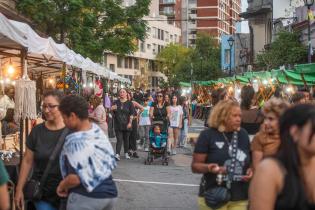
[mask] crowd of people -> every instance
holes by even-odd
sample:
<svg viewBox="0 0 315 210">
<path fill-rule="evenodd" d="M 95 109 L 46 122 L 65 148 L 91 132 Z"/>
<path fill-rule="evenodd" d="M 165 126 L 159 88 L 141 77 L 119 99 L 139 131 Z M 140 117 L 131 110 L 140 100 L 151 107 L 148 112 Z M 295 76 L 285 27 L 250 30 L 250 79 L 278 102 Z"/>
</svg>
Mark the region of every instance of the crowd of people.
<svg viewBox="0 0 315 210">
<path fill-rule="evenodd" d="M 220 88 L 212 92 L 213 105 L 211 109 L 207 123 L 208 128 L 201 132 L 195 146 L 193 155 L 192 172 L 203 174 L 199 192 L 199 210 L 207 210 L 215 209 L 222 210 L 288 210 L 292 209 L 306 210 L 315 209 L 315 184 L 314 180 L 315 162 L 315 105 L 307 90 L 301 90 L 292 95 L 290 100 L 283 98 L 279 95 L 274 95 L 261 106 L 258 105 L 257 96 L 252 86 L 248 85 L 242 88 L 239 101 L 227 94 L 226 89 Z"/>
<path fill-rule="evenodd" d="M 176 155 L 178 148 L 186 146 L 192 106 L 192 100 L 173 88 L 145 92 L 140 89 L 133 91 L 123 88 L 118 91 L 117 97 L 106 94 L 103 100 L 95 95 L 87 99 L 80 96 L 72 95 L 65 96 L 56 90 L 44 93 L 41 109 L 45 121 L 33 128 L 26 141 L 26 149 L 21 166 L 15 193 L 14 203 L 17 209 L 30 209 L 28 201 L 32 201 L 36 210 L 56 210 L 60 209 L 75 210 L 109 210 L 114 208 L 118 193 L 112 174 L 120 158 L 122 146 L 125 159 L 139 158 L 138 151 L 149 152 L 150 147 L 166 146 L 168 155 Z M 239 100 L 235 99 L 224 87 L 212 91 L 212 105 L 205 123 L 207 127 L 200 134 L 195 145 L 191 167 L 193 172 L 203 174 L 201 181 L 198 200 L 200 210 L 212 209 L 225 210 L 270 210 L 274 209 L 285 210 L 295 209 L 304 210 L 315 209 L 315 184 L 313 180 L 315 171 L 315 106 L 310 93 L 304 90 L 296 93 L 288 100 L 276 94 L 261 105 L 257 100 L 257 95 L 252 86 L 248 85 L 242 88 Z M 9 208 L 7 183 L 9 178 L 0 160 L 0 210 Z M 115 150 L 109 140 L 109 136 L 115 136 L 117 141 Z"/>
<path fill-rule="evenodd" d="M 120 152 L 123 145 L 125 159 L 138 158 L 137 149 L 148 152 L 151 145 L 155 146 L 161 143 L 160 138 L 163 132 L 169 133 L 167 143 L 169 155 L 175 155 L 177 147 L 184 146 L 187 138 L 189 113 L 189 107 L 187 99 L 174 89 L 150 91 L 144 92 L 140 89 L 133 91 L 121 88 L 116 96 L 107 94 L 103 98 L 93 95 L 87 99 L 80 96 L 72 95 L 64 96 L 61 92 L 54 90 L 45 92 L 42 98 L 41 112 L 44 122 L 33 127 L 26 141 L 26 149 L 21 166 L 15 193 L 14 202 L 17 209 L 55 210 L 60 209 L 74 210 L 89 209 L 111 210 L 117 199 L 117 189 L 111 173 L 120 159 Z M 0 191 L 7 192 L 0 195 L 2 202 L 0 209 L 8 209 L 7 182 L 9 178 L 0 160 Z M 116 136 L 117 141 L 115 151 L 109 140 L 108 134 Z M 155 134 L 156 142 L 152 142 L 150 134 L 151 130 Z"/>
</svg>

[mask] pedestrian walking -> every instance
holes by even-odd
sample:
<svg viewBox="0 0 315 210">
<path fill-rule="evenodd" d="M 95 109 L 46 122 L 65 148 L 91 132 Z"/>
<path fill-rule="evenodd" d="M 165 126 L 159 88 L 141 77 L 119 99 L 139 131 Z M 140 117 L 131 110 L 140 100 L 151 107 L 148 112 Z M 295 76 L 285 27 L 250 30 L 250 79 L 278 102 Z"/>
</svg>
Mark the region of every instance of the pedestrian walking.
<svg viewBox="0 0 315 210">
<path fill-rule="evenodd" d="M 209 121 L 209 128 L 201 132 L 196 144 L 193 155 L 192 168 L 193 173 L 202 173 L 203 175 L 200 186 L 199 197 L 199 210 L 205 210 L 217 209 L 220 210 L 246 210 L 248 205 L 248 181 L 251 179 L 252 173 L 250 166 L 250 144 L 248 135 L 246 131 L 240 127 L 241 123 L 241 110 L 238 102 L 227 100 L 218 103 L 213 109 Z"/>
<path fill-rule="evenodd" d="M 241 104 L 242 118 L 241 127 L 245 129 L 247 131 L 251 138 L 258 132 L 261 124 L 263 120 L 263 116 L 260 109 L 259 108 L 256 104 L 256 102 L 257 104 L 255 91 L 253 87 L 249 85 L 244 85 L 241 91 Z"/>
<path fill-rule="evenodd" d="M 9 177 L 7 172 L 1 159 L 0 162 L 0 210 L 9 210 L 10 207 L 9 196 L 7 184 L 9 180 Z"/>
<path fill-rule="evenodd" d="M 139 129 L 140 137 L 143 142 L 144 151 L 147 152 L 149 151 L 149 146 L 150 142 L 149 135 L 151 125 L 150 112 L 150 108 L 148 104 L 149 102 L 149 98 L 145 98 L 144 102 L 144 106 L 142 111 L 140 112 L 139 117 Z"/>
<path fill-rule="evenodd" d="M 89 121 L 88 110 L 88 104 L 85 99 L 79 96 L 67 96 L 62 100 L 59 108 L 62 113 L 65 125 L 74 132 L 67 136 L 60 156 L 60 166 L 63 178 L 63 180 L 58 184 L 57 193 L 60 197 L 68 197 L 66 210 L 109 210 L 113 209 L 117 196 L 117 189 L 112 177 L 112 170 L 116 167 L 116 163 L 113 148 L 108 138 L 98 125 Z"/>
<path fill-rule="evenodd" d="M 63 141 L 60 137 L 65 131 L 65 126 L 60 112 L 58 108 L 63 96 L 59 91 L 54 90 L 45 93 L 43 97 L 42 111 L 46 121 L 34 127 L 26 140 L 26 150 L 23 159 L 19 175 L 18 183 L 16 189 L 15 201 L 17 209 L 22 209 L 24 206 L 24 195 L 23 190 L 25 185 L 30 186 L 31 182 L 26 182 L 32 169 L 33 171 L 31 178 L 35 184 L 40 182 L 41 196 L 33 200 L 37 210 L 58 210 L 60 203 L 60 198 L 56 193 L 57 186 L 62 179 L 59 164 L 59 158 L 60 150 L 56 155 L 54 160 L 50 160 L 51 157 L 59 141 Z M 47 169 L 48 165 L 50 161 L 52 161 L 51 167 Z M 45 170 L 47 175 L 43 180 Z"/>
<path fill-rule="evenodd" d="M 135 111 L 135 110 L 134 106 L 132 102 L 128 100 L 127 96 L 127 92 L 126 89 L 120 89 L 119 94 L 119 99 L 114 102 L 112 107 L 111 110 L 113 111 L 114 115 L 114 124 L 116 137 L 117 141 L 116 148 L 116 160 L 120 160 L 120 151 L 123 143 L 125 156 L 126 159 L 130 159 L 130 157 L 128 153 L 129 149 L 129 140 L 132 127 L 132 123 Z"/>
<path fill-rule="evenodd" d="M 106 111 L 102 103 L 102 99 L 98 97 L 96 95 L 92 101 L 91 101 L 94 108 L 94 110 L 89 114 L 89 118 L 100 127 L 105 134 L 108 135 L 108 127 L 106 119 Z"/>
<path fill-rule="evenodd" d="M 315 109 L 314 105 L 308 104 L 301 104 L 288 109 L 280 118 L 280 135 L 281 143 L 279 151 L 275 157 L 267 158 L 260 163 L 255 172 L 250 188 L 250 210 L 308 210 L 315 209 L 315 199 L 314 194 L 315 184 L 314 180 L 315 174 L 315 137 L 314 133 L 315 121 Z"/>
<path fill-rule="evenodd" d="M 259 132 L 255 136 L 251 144 L 253 168 L 256 169 L 259 163 L 264 157 L 270 156 L 276 154 L 281 143 L 279 135 L 279 119 L 282 114 L 285 110 L 289 108 L 289 103 L 282 99 L 277 98 L 273 98 L 266 102 L 262 110 L 263 116 L 264 116 L 264 120 Z"/>
<path fill-rule="evenodd" d="M 134 110 L 133 116 L 132 127 L 129 140 L 129 151 L 128 153 L 130 157 L 139 158 L 139 157 L 136 151 L 137 151 L 137 140 L 139 139 L 138 126 L 138 112 L 142 111 L 144 107 L 134 100 L 132 92 L 128 93 L 128 100 L 131 101 L 135 109 Z"/>
<path fill-rule="evenodd" d="M 155 103 L 154 102 L 150 108 L 150 116 L 152 120 L 152 124 L 158 124 L 162 125 L 162 131 L 160 132 L 167 132 L 168 128 L 168 117 L 170 113 L 170 109 L 169 104 L 168 104 L 164 101 L 164 97 L 162 92 L 158 92 L 160 93 L 157 93 L 157 99 Z"/>
<path fill-rule="evenodd" d="M 206 114 L 204 126 L 207 127 L 208 127 L 208 122 L 211 115 L 211 111 L 213 107 L 221 101 L 223 100 L 227 100 L 228 98 L 228 94 L 226 88 L 219 88 L 217 89 L 212 91 L 211 94 L 211 102 L 212 106 L 210 107 L 209 108 Z"/>
<path fill-rule="evenodd" d="M 171 98 L 169 94 L 167 92 L 164 96 L 164 101 L 167 106 L 170 106 L 171 104 Z"/>
<path fill-rule="evenodd" d="M 168 148 L 170 150 L 168 150 L 172 155 L 176 155 L 176 149 L 180 133 L 180 129 L 182 128 L 183 115 L 183 111 L 182 106 L 179 105 L 177 96 L 175 94 L 172 98 L 172 103 L 170 107 L 170 111 L 169 120 L 170 123 L 168 131 L 169 135 Z"/>
<path fill-rule="evenodd" d="M 187 137 L 188 133 L 189 123 L 190 125 L 189 120 L 190 114 L 189 110 L 189 106 L 187 98 L 184 96 L 181 101 L 182 101 L 181 104 L 183 112 L 182 127 L 180 131 L 179 141 L 179 145 L 180 147 L 184 147 L 186 144 Z"/>
</svg>

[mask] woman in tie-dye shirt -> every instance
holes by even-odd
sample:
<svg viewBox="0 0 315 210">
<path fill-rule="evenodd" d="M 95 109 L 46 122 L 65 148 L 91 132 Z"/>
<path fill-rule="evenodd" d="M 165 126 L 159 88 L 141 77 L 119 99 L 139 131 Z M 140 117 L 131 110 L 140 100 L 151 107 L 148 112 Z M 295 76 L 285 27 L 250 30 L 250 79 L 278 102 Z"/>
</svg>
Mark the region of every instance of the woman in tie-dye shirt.
<svg viewBox="0 0 315 210">
<path fill-rule="evenodd" d="M 68 197 L 67 206 L 67 210 L 112 210 L 117 197 L 117 189 L 112 177 L 112 170 L 116 167 L 116 163 L 113 149 L 107 137 L 98 125 L 90 122 L 88 116 L 88 104 L 83 97 L 75 96 L 67 96 L 61 103 L 59 107 L 63 117 L 66 126 L 74 132 L 66 137 L 65 143 L 60 158 L 60 165 L 63 178 L 57 189 L 57 194 L 61 197 Z"/>
</svg>

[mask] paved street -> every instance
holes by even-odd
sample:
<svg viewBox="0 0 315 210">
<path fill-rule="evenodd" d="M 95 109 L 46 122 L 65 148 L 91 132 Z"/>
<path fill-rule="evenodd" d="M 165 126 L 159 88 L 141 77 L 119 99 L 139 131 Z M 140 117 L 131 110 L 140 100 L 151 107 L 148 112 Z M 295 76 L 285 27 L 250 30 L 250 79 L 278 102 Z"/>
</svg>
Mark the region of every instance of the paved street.
<svg viewBox="0 0 315 210">
<path fill-rule="evenodd" d="M 192 148 L 187 148 L 183 149 L 179 149 L 177 156 L 172 156 L 168 166 L 162 166 L 158 160 L 152 165 L 144 165 L 144 161 L 146 153 L 140 151 L 140 158 L 138 159 L 127 160 L 123 159 L 118 163 L 118 166 L 113 175 L 118 187 L 119 192 L 119 196 L 115 210 L 148 210 L 146 209 L 155 210 L 167 209 L 172 210 L 190 210 L 197 209 L 197 197 L 201 175 L 192 174 L 190 167 L 192 155 Z M 201 127 L 200 122 L 194 120 L 193 124 L 194 128 L 190 131 L 195 131 Z"/>
</svg>

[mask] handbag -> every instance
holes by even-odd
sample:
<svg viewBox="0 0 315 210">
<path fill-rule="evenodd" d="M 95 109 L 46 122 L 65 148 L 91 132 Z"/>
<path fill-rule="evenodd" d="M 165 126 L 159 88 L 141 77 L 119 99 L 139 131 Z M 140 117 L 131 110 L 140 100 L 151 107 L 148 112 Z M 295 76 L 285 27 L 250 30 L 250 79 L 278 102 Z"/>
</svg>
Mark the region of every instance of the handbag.
<svg viewBox="0 0 315 210">
<path fill-rule="evenodd" d="M 64 143 L 65 139 L 65 138 L 69 132 L 69 129 L 65 128 L 61 134 L 58 140 L 58 142 L 54 149 L 52 154 L 49 159 L 48 163 L 40 180 L 40 181 L 33 179 L 27 181 L 25 185 L 23 190 L 24 194 L 24 199 L 27 200 L 32 201 L 36 201 L 41 200 L 42 196 L 42 188 L 45 183 L 48 176 L 48 174 L 50 170 L 53 165 L 53 163 L 60 151 Z"/>
<path fill-rule="evenodd" d="M 231 200 L 231 195 L 230 191 L 233 178 L 236 164 L 235 165 L 237 153 L 238 133 L 234 131 L 233 135 L 231 145 L 229 145 L 229 153 L 232 158 L 231 165 L 235 167 L 228 167 L 227 169 L 227 173 L 225 186 L 221 185 L 220 185 L 223 180 L 222 179 L 222 174 L 218 174 L 217 180 L 220 184 L 217 186 L 209 189 L 204 190 L 204 194 L 205 202 L 207 206 L 213 209 L 219 209 Z M 206 181 L 204 177 L 203 178 L 202 182 L 204 189 L 205 189 L 206 183 Z M 226 137 L 225 136 L 223 132 L 223 134 L 226 141 L 227 141 Z"/>
</svg>

